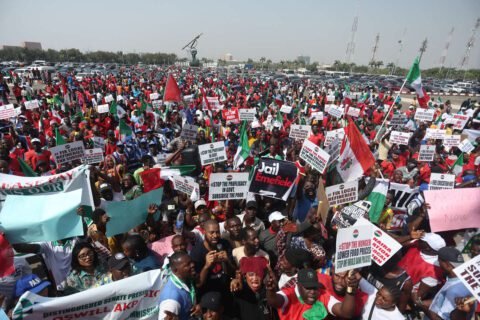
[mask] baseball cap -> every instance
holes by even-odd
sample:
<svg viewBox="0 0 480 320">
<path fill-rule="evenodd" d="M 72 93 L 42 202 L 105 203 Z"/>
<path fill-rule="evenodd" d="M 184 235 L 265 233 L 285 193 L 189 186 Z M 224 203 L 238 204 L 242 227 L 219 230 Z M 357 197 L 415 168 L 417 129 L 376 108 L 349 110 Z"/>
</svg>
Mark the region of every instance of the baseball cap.
<svg viewBox="0 0 480 320">
<path fill-rule="evenodd" d="M 308 289 L 315 289 L 320 287 L 318 280 L 317 274 L 314 270 L 309 268 L 310 269 L 302 269 L 298 271 L 298 277 L 297 275 L 298 283 L 300 284 L 304 287 Z"/>
<path fill-rule="evenodd" d="M 444 261 L 448 261 L 449 262 L 455 267 L 457 267 L 464 263 L 464 259 L 460 251 L 453 247 L 444 247 L 438 250 L 438 258 Z"/>
<path fill-rule="evenodd" d="M 35 293 L 39 293 L 40 292 L 45 288 L 51 285 L 52 284 L 48 281 L 42 281 L 37 275 L 33 274 L 29 274 L 24 276 L 18 280 L 17 281 L 15 285 L 15 298 L 19 297 L 23 294 L 28 291 Z"/>
<path fill-rule="evenodd" d="M 118 141 L 116 145 L 119 146 L 124 146 L 123 142 L 119 141 L 119 143 Z"/>
<path fill-rule="evenodd" d="M 194 205 L 195 209 L 198 209 L 198 207 L 203 206 L 201 205 L 206 206 L 207 205 L 205 200 L 201 199 L 199 200 L 197 200 Z"/>
<path fill-rule="evenodd" d="M 35 143 L 36 142 L 41 143 L 40 139 L 36 138 L 33 138 L 31 141 L 31 143 Z"/>
<path fill-rule="evenodd" d="M 282 213 L 278 211 L 275 211 L 271 213 L 268 218 L 269 222 L 272 223 L 274 221 L 280 221 L 285 219 L 286 218 Z"/>
<path fill-rule="evenodd" d="M 206 309 L 219 312 L 218 311 L 221 309 L 222 305 L 221 298 L 221 294 L 220 292 L 212 291 L 213 292 L 208 292 L 203 295 L 200 302 L 202 309 Z"/>
<path fill-rule="evenodd" d="M 439 235 L 434 233 L 425 233 L 425 235 L 420 239 L 426 242 L 433 250 L 438 251 L 442 248 L 446 246 L 445 240 Z"/>
<path fill-rule="evenodd" d="M 250 201 L 248 201 L 246 205 L 246 208 L 252 208 L 252 207 L 256 209 L 258 208 L 257 202 L 252 200 Z"/>
<path fill-rule="evenodd" d="M 118 253 L 116 254 L 111 256 L 108 260 L 108 265 L 109 269 L 112 269 L 119 270 L 123 268 L 128 264 L 129 264 L 129 259 L 122 253 Z"/>
<path fill-rule="evenodd" d="M 102 183 L 99 187 L 99 189 L 100 191 L 112 189 L 112 186 L 110 184 L 106 183 Z"/>
</svg>

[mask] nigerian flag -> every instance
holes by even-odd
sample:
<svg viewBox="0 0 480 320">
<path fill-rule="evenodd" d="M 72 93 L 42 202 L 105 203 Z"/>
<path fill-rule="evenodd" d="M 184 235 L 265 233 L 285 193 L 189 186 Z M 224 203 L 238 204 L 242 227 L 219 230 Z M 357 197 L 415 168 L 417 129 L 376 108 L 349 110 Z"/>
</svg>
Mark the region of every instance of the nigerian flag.
<svg viewBox="0 0 480 320">
<path fill-rule="evenodd" d="M 369 218 L 372 223 L 377 223 L 382 213 L 384 207 L 389 186 L 389 179 L 376 179 L 375 185 L 372 191 L 368 196 L 367 201 L 371 202 L 371 206 L 369 212 Z"/>
<path fill-rule="evenodd" d="M 461 154 L 457 159 L 453 165 L 453 173 L 457 176 L 462 173 L 463 169 L 464 161 L 464 153 L 461 153 Z"/>
<path fill-rule="evenodd" d="M 63 136 L 60 134 L 59 129 L 60 128 L 55 128 L 55 134 L 56 146 L 62 145 L 67 143 L 66 142 Z"/>
<path fill-rule="evenodd" d="M 234 157 L 234 161 L 233 166 L 234 170 L 238 169 L 238 167 L 242 165 L 248 157 L 250 154 L 250 148 L 248 139 L 247 126 L 247 121 L 243 120 L 240 132 L 240 144 L 237 149 L 237 151 Z"/>
<path fill-rule="evenodd" d="M 38 175 L 21 157 L 17 157 L 17 159 L 19 163 L 20 168 L 25 177 L 37 177 Z"/>
<path fill-rule="evenodd" d="M 119 131 L 122 142 L 123 141 L 125 140 L 127 136 L 131 136 L 133 133 L 133 132 L 130 126 L 126 124 L 124 120 L 122 119 L 120 119 L 119 124 Z"/>
</svg>

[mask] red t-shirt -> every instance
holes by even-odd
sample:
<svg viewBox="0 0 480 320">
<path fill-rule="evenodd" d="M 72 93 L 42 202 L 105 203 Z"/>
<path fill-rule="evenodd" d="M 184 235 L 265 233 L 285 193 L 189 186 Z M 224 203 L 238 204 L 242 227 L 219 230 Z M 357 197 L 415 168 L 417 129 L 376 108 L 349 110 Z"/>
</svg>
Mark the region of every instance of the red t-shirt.
<svg viewBox="0 0 480 320">
<path fill-rule="evenodd" d="M 283 307 L 277 310 L 280 318 L 280 320 L 292 320 L 303 319 L 303 313 L 311 308 L 313 306 L 300 302 L 297 295 L 298 291 L 296 290 L 297 286 L 286 288 L 278 292 L 284 299 L 284 303 Z M 339 301 L 329 294 L 326 290 L 320 289 L 320 294 L 318 298 L 318 301 L 322 302 L 328 312 L 331 313 L 331 310 L 334 304 L 338 303 Z"/>
<path fill-rule="evenodd" d="M 47 170 L 50 170 L 50 160 L 51 152 L 47 150 L 42 150 L 42 152 L 38 154 L 35 150 L 31 149 L 25 153 L 25 161 L 31 166 L 33 170 L 36 170 L 37 164 L 38 162 L 42 160 L 46 162 L 47 166 Z"/>
</svg>

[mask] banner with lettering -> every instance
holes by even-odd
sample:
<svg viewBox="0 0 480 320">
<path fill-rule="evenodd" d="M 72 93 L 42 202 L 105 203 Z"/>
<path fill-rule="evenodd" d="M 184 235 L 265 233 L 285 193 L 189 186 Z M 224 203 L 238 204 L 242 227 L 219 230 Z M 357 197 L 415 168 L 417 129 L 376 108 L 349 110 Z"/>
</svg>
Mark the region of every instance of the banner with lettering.
<svg viewBox="0 0 480 320">
<path fill-rule="evenodd" d="M 286 201 L 292 189 L 297 176 L 297 172 L 298 170 L 294 163 L 286 161 L 277 160 L 269 158 L 261 158 L 254 172 L 249 189 L 249 192 Z"/>
</svg>

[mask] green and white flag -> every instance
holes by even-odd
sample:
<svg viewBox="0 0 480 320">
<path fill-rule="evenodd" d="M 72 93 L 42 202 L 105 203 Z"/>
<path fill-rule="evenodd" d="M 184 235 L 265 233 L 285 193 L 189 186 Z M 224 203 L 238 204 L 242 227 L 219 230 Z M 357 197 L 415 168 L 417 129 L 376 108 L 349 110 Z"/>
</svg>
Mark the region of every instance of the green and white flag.
<svg viewBox="0 0 480 320">
<path fill-rule="evenodd" d="M 120 119 L 119 124 L 119 131 L 121 140 L 123 141 L 127 138 L 125 137 L 132 136 L 133 132 L 130 126 L 127 125 L 123 119 Z"/>
<path fill-rule="evenodd" d="M 371 206 L 369 212 L 370 222 L 377 223 L 380 217 L 384 207 L 389 186 L 389 179 L 376 179 L 375 185 L 372 191 L 368 196 L 367 201 L 371 202 Z"/>
<path fill-rule="evenodd" d="M 250 148 L 248 138 L 247 125 L 248 127 L 247 121 L 242 121 L 242 124 L 240 134 L 240 144 L 237 149 L 237 151 L 234 157 L 234 161 L 233 165 L 235 171 L 238 167 L 242 165 L 248 157 L 250 153 Z"/>
</svg>

